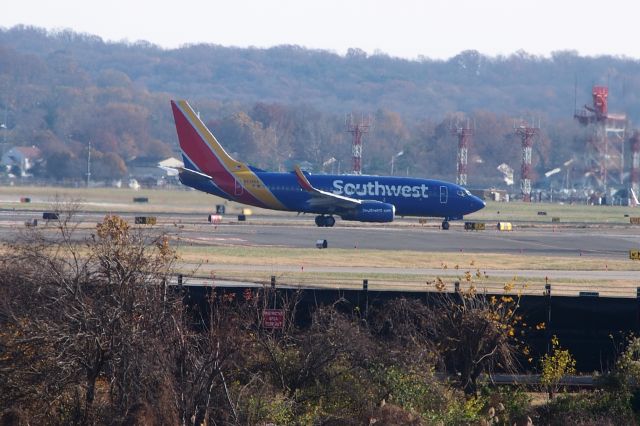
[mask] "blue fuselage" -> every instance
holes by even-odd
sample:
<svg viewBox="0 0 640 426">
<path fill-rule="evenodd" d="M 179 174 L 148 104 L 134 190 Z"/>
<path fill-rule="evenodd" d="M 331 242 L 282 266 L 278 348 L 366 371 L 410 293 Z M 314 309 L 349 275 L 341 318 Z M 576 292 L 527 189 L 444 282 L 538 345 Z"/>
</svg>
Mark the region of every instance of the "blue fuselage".
<svg viewBox="0 0 640 426">
<path fill-rule="evenodd" d="M 441 217 L 447 220 L 462 219 L 463 215 L 470 214 L 483 208 L 486 204 L 461 186 L 452 183 L 437 180 L 400 177 L 361 175 L 309 175 L 307 177 L 313 188 L 338 195 L 361 200 L 373 200 L 394 205 L 396 216 L 412 216 Z M 294 172 L 284 173 L 255 171 L 255 174 L 261 182 L 280 202 L 285 207 L 281 210 L 320 214 L 339 214 L 334 207 L 310 203 L 311 195 L 300 186 Z M 181 175 L 181 181 L 185 184 L 199 190 L 237 202 L 241 192 L 247 190 L 240 185 L 237 189 L 238 193 L 230 194 L 224 192 L 211 181 L 193 178 Z M 255 204 L 259 207 L 269 207 L 263 205 Z"/>
</svg>

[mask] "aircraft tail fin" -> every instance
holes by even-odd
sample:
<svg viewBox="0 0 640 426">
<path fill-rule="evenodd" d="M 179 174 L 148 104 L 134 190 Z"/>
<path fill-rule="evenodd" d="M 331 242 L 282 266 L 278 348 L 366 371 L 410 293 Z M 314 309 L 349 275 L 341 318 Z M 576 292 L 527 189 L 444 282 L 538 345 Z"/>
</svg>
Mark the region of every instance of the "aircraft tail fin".
<svg viewBox="0 0 640 426">
<path fill-rule="evenodd" d="M 186 100 L 171 100 L 171 104 L 179 142 L 183 155 L 185 167 L 212 176 L 221 174 L 226 175 L 233 175 L 237 172 L 247 169 L 246 165 L 232 158 L 223 148 Z"/>
</svg>

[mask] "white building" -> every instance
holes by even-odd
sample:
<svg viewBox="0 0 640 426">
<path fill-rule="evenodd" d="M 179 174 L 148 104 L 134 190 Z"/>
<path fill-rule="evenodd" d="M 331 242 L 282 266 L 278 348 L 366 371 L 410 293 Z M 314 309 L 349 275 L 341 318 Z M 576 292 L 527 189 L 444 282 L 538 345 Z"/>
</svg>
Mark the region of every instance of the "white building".
<svg viewBox="0 0 640 426">
<path fill-rule="evenodd" d="M 7 171 L 18 176 L 27 176 L 30 169 L 32 169 L 36 163 L 42 159 L 42 153 L 39 148 L 32 146 L 30 147 L 24 146 L 14 147 L 2 155 L 1 164 L 5 167 Z"/>
</svg>

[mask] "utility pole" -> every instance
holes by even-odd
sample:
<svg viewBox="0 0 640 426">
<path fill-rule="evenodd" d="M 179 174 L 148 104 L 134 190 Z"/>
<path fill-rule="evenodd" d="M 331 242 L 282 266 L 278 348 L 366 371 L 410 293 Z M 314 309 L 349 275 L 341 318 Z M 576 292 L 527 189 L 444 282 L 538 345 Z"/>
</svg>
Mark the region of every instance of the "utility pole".
<svg viewBox="0 0 640 426">
<path fill-rule="evenodd" d="M 3 142 L 6 146 L 7 140 L 7 135 L 8 127 L 7 123 L 8 115 L 8 106 L 5 102 L 4 116 L 4 120 L 1 126 L 0 127 L 4 129 L 4 138 Z"/>
<path fill-rule="evenodd" d="M 403 155 L 404 155 L 404 151 L 402 150 L 392 156 L 390 161 L 391 165 L 390 175 L 393 176 L 394 174 L 394 169 L 395 159 Z"/>
<path fill-rule="evenodd" d="M 91 169 L 91 140 L 89 140 L 88 148 L 87 167 L 87 174 L 86 172 L 87 178 L 87 187 L 91 186 L 90 185 Z"/>
</svg>

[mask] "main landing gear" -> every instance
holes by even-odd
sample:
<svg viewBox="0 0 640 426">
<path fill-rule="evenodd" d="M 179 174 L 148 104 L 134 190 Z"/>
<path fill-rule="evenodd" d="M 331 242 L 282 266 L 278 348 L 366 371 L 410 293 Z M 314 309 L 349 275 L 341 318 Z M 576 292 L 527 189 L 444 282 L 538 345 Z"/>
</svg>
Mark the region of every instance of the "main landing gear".
<svg viewBox="0 0 640 426">
<path fill-rule="evenodd" d="M 442 230 L 448 230 L 450 225 L 448 221 L 446 220 L 443 221 L 441 226 Z"/>
<path fill-rule="evenodd" d="M 329 216 L 321 215 L 320 216 L 316 216 L 315 221 L 316 225 L 319 227 L 333 227 L 335 224 L 335 220 L 333 216 Z"/>
</svg>

